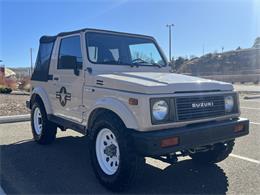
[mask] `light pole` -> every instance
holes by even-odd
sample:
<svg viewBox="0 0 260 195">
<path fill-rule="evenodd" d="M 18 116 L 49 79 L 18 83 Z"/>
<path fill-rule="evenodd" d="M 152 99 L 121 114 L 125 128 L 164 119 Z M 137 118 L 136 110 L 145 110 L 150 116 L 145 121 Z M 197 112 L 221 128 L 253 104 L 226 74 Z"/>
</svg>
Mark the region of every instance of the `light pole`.
<svg viewBox="0 0 260 195">
<path fill-rule="evenodd" d="M 176 25 L 172 24 L 167 24 L 166 26 L 169 30 L 169 59 L 170 63 L 172 59 L 171 58 L 171 48 L 172 47 L 171 44 L 172 46 L 171 42 L 172 42 L 171 38 L 172 40 L 171 35 L 171 28 Z"/>
<path fill-rule="evenodd" d="M 30 59 L 31 65 L 30 72 L 30 76 L 32 76 L 33 68 L 33 58 L 32 54 L 33 52 L 33 48 L 30 48 Z"/>
</svg>

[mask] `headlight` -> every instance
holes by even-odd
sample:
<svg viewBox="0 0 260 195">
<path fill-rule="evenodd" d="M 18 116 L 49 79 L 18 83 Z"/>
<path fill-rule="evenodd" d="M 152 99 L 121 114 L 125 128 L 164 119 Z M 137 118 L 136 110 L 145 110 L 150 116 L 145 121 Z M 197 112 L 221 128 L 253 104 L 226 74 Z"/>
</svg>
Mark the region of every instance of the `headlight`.
<svg viewBox="0 0 260 195">
<path fill-rule="evenodd" d="M 232 112 L 234 107 L 234 100 L 233 96 L 226 96 L 225 99 L 225 111 L 228 112 Z"/>
<path fill-rule="evenodd" d="M 169 110 L 169 108 L 167 102 L 164 100 L 158 100 L 160 101 L 156 101 L 153 105 L 152 110 L 152 114 L 155 120 L 160 121 L 164 120 L 168 114 Z"/>
</svg>

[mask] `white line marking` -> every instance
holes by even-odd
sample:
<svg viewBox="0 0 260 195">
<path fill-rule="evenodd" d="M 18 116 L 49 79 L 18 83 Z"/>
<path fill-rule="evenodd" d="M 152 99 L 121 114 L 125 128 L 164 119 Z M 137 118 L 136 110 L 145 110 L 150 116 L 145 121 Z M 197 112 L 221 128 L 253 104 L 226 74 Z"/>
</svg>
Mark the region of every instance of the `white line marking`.
<svg viewBox="0 0 260 195">
<path fill-rule="evenodd" d="M 244 99 L 241 101 L 250 102 L 260 103 L 260 100 L 248 99 L 244 100 L 246 99 Z"/>
<path fill-rule="evenodd" d="M 6 194 L 0 185 L 0 195 L 6 195 Z"/>
<path fill-rule="evenodd" d="M 256 108 L 246 107 L 241 107 L 239 108 L 246 109 L 251 109 L 256 110 L 260 110 L 260 108 Z"/>
<path fill-rule="evenodd" d="M 260 125 L 260 123 L 254 122 L 250 122 L 251 123 L 249 124 Z"/>
<path fill-rule="evenodd" d="M 229 156 L 244 160 L 250 162 L 258 164 L 260 164 L 260 161 L 253 159 L 241 156 L 234 154 L 230 154 Z"/>
</svg>

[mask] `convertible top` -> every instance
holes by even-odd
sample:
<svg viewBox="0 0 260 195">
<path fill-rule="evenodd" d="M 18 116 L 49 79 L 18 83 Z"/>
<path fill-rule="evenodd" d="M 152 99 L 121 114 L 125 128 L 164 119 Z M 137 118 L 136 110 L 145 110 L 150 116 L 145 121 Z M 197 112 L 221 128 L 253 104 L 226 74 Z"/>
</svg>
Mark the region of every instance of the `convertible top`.
<svg viewBox="0 0 260 195">
<path fill-rule="evenodd" d="M 137 36 L 141 36 L 153 39 L 153 37 L 145 35 L 129 33 L 113 31 L 99 29 L 86 28 L 82 29 L 73 31 L 66 32 L 62 32 L 54 36 L 51 36 L 45 35 L 40 38 L 40 43 L 46 43 L 53 42 L 58 38 L 56 37 L 60 37 L 64 36 L 78 33 L 83 32 L 88 30 L 101 32 L 108 33 L 115 33 L 127 35 Z"/>
</svg>

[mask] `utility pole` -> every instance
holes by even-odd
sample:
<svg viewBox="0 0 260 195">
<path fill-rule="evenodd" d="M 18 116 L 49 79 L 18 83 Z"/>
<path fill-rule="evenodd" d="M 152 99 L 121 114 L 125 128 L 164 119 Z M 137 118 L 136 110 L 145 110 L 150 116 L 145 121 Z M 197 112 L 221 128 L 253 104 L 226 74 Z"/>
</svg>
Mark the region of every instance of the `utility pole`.
<svg viewBox="0 0 260 195">
<path fill-rule="evenodd" d="M 30 59 L 31 63 L 30 74 L 29 72 L 30 76 L 32 76 L 33 66 L 33 61 L 32 56 L 33 48 L 30 48 Z"/>
<path fill-rule="evenodd" d="M 204 43 L 202 47 L 204 48 L 202 48 L 203 52 L 203 57 L 205 53 L 205 48 Z"/>
<path fill-rule="evenodd" d="M 176 25 L 173 24 L 167 24 L 166 26 L 169 30 L 169 59 L 170 63 L 172 59 L 171 58 L 171 53 L 172 43 L 170 42 L 172 42 L 171 38 L 172 40 L 171 33 L 172 33 L 171 30 L 172 27 Z"/>
</svg>

